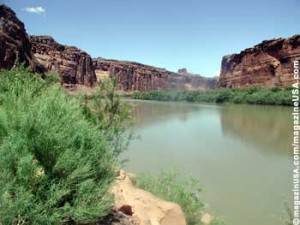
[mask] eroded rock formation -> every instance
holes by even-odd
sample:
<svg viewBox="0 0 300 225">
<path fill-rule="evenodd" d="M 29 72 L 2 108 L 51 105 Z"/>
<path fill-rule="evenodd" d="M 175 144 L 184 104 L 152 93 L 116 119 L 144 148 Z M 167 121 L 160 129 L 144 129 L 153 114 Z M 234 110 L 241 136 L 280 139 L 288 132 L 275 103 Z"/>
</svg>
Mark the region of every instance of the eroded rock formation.
<svg viewBox="0 0 300 225">
<path fill-rule="evenodd" d="M 196 75 L 188 74 L 181 74 L 168 71 L 164 69 L 150 66 L 134 62 L 111 60 L 107 60 L 102 58 L 94 59 L 94 64 L 95 72 L 98 78 L 101 79 L 105 77 L 115 75 L 120 89 L 126 91 L 144 91 L 166 89 L 177 89 L 198 90 L 211 89 L 216 87 L 216 78 L 207 78 Z"/>
<path fill-rule="evenodd" d="M 211 79 L 187 73 L 175 73 L 159 68 L 149 66 L 138 63 L 113 60 L 107 60 L 100 58 L 92 60 L 89 54 L 75 47 L 66 46 L 58 43 L 50 36 L 32 36 L 28 37 L 23 23 L 18 19 L 13 11 L 1 3 L 0 8 L 0 69 L 9 69 L 22 63 L 31 67 L 33 71 L 39 72 L 50 71 L 56 71 L 61 75 L 63 83 L 72 84 L 81 84 L 93 86 L 97 80 L 96 73 L 101 80 L 101 77 L 115 74 L 121 90 L 128 91 L 145 91 L 163 89 L 187 89 L 191 90 L 198 89 L 210 89 L 216 87 L 216 79 Z"/>
<path fill-rule="evenodd" d="M 83 84 L 91 86 L 97 81 L 94 70 L 92 60 L 89 54 L 75 47 L 68 46 L 62 45 L 56 42 L 52 37 L 48 36 L 30 36 L 30 40 L 32 44 L 32 50 L 35 56 L 39 62 L 45 67 L 46 71 L 55 71 L 59 73 L 62 77 L 63 83 L 74 84 Z"/>
<path fill-rule="evenodd" d="M 296 35 L 287 39 L 282 38 L 265 41 L 251 48 L 245 50 L 238 54 L 234 54 L 223 57 L 222 61 L 220 79 L 219 77 L 218 87 L 230 88 L 233 87 L 244 87 L 253 85 L 268 86 L 275 86 L 282 87 L 291 85 L 293 82 L 293 61 L 298 57 L 300 57 L 300 35 Z"/>
<path fill-rule="evenodd" d="M 27 35 L 24 24 L 17 18 L 15 13 L 8 7 L 0 3 L 0 69 L 10 69 L 23 63 L 25 67 L 30 67 L 33 71 L 38 72 L 43 72 L 43 67 L 39 66 L 36 60 L 31 51 L 31 44 Z"/>
</svg>

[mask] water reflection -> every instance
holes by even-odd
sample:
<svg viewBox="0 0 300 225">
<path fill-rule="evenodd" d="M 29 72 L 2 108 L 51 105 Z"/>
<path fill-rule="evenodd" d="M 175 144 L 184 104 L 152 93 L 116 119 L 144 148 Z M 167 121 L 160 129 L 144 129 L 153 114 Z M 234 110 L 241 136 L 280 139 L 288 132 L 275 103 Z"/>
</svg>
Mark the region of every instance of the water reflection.
<svg viewBox="0 0 300 225">
<path fill-rule="evenodd" d="M 264 153 L 273 155 L 274 153 L 287 155 L 290 150 L 290 144 L 292 141 L 292 124 L 291 109 L 287 107 L 259 106 L 237 105 L 230 105 L 198 104 L 167 102 L 162 102 L 132 100 L 127 101 L 132 107 L 132 113 L 136 127 L 143 127 L 157 124 L 158 123 L 169 121 L 173 119 L 177 119 L 183 122 L 186 122 L 193 117 L 197 117 L 199 121 L 205 117 L 206 122 L 212 119 L 212 115 L 220 117 L 220 126 L 222 134 L 226 136 L 230 136 L 244 142 L 247 145 L 255 145 Z M 211 133 L 213 127 L 215 135 L 219 128 L 215 123 L 205 128 Z M 203 134 L 198 132 L 197 140 L 203 138 Z M 211 123 L 216 122 L 216 117 Z"/>
<path fill-rule="evenodd" d="M 180 103 L 140 101 L 127 101 L 134 106 L 132 112 L 136 122 L 135 127 L 136 134 L 141 136 L 141 139 L 132 141 L 124 157 L 129 159 L 126 169 L 134 173 L 145 172 L 156 173 L 163 169 L 168 169 L 175 166 L 181 170 L 196 177 L 203 183 L 205 192 L 204 197 L 211 205 L 214 210 L 214 214 L 222 216 L 226 219 L 226 224 L 235 225 L 282 225 L 280 219 L 282 215 L 285 199 L 290 201 L 291 179 L 291 163 L 288 152 L 291 136 L 290 131 L 291 124 L 290 108 L 280 107 L 245 106 L 241 105 L 227 106 Z"/>
<path fill-rule="evenodd" d="M 242 141 L 246 144 L 253 145 L 257 145 L 259 150 L 263 150 L 264 153 L 268 153 L 272 155 L 275 153 L 286 155 L 290 149 L 290 144 L 292 140 L 292 131 L 291 126 L 292 124 L 291 109 L 287 107 L 254 106 L 240 105 L 235 106 L 229 106 L 221 108 L 221 118 L 222 130 L 225 135 L 230 135 Z"/>
<path fill-rule="evenodd" d="M 216 106 L 212 104 L 193 104 L 181 102 L 161 102 L 151 101 L 129 100 L 123 100 L 131 106 L 132 113 L 135 123 L 135 125 L 140 127 L 142 126 L 146 126 L 164 121 L 169 120 L 176 118 L 182 121 L 187 121 L 189 115 L 196 112 L 199 113 L 207 108 L 216 108 Z"/>
</svg>

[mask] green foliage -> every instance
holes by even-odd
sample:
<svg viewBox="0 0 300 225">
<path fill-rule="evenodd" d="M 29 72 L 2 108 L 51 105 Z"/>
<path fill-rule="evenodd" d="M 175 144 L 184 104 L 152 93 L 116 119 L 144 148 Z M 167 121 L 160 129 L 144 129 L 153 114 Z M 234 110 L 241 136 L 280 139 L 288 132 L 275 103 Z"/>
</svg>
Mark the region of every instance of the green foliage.
<svg viewBox="0 0 300 225">
<path fill-rule="evenodd" d="M 120 154 L 123 151 L 127 149 L 129 142 L 132 138 L 132 132 L 128 128 L 131 120 L 131 116 L 129 108 L 127 104 L 122 104 L 120 100 L 120 96 L 116 94 L 117 86 L 117 82 L 113 80 L 111 81 L 108 80 L 100 82 L 95 95 L 88 97 L 90 96 L 85 95 L 81 96 L 81 101 L 83 105 L 84 112 L 88 120 L 93 124 L 100 130 L 104 130 L 111 143 L 111 148 L 116 156 Z"/>
<path fill-rule="evenodd" d="M 203 91 L 195 91 L 175 90 L 161 91 L 139 92 L 133 93 L 131 97 L 135 99 L 153 100 L 164 101 L 176 101 L 199 102 L 224 103 L 249 104 L 276 105 L 292 105 L 292 99 L 291 88 L 288 87 L 281 89 L 277 87 L 267 88 L 259 87 L 253 86 L 255 87 L 243 88 L 222 89 Z"/>
<path fill-rule="evenodd" d="M 14 69 L 12 71 L 0 71 L 0 192 L 0 224 L 47 225 L 91 223 L 97 221 L 106 215 L 112 204 L 112 197 L 107 193 L 110 185 L 114 179 L 117 162 L 115 149 L 111 148 L 119 141 L 114 138 L 115 130 L 118 130 L 119 116 L 119 103 L 110 104 L 107 110 L 101 108 L 97 111 L 88 110 L 85 102 L 66 94 L 58 85 L 54 85 L 23 69 Z M 102 117 L 106 119 L 94 120 Z M 113 110 L 114 114 L 110 115 Z"/>
<path fill-rule="evenodd" d="M 61 82 L 61 78 L 59 74 L 58 73 L 53 71 L 48 71 L 50 72 L 47 72 L 45 76 L 45 80 L 49 82 L 50 83 L 59 83 Z"/>
<path fill-rule="evenodd" d="M 169 172 L 163 172 L 158 176 L 154 176 L 147 174 L 142 175 L 137 177 L 135 181 L 135 185 L 140 188 L 150 192 L 154 194 L 159 197 L 168 201 L 174 202 L 180 205 L 184 212 L 187 220 L 188 225 L 200 225 L 201 211 L 203 209 L 204 205 L 203 201 L 200 199 L 200 195 L 201 189 L 198 181 L 194 178 L 180 179 L 177 171 L 171 171 Z"/>
<path fill-rule="evenodd" d="M 233 91 L 229 92 L 230 91 L 219 90 L 221 91 L 217 92 L 216 103 L 221 103 L 228 102 L 232 97 Z"/>
</svg>

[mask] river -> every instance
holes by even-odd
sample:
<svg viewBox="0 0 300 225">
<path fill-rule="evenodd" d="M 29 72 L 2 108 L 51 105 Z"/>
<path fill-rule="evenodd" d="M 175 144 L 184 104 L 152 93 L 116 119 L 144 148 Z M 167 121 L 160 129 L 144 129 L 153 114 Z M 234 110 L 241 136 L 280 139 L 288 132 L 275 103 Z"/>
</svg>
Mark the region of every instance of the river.
<svg viewBox="0 0 300 225">
<path fill-rule="evenodd" d="M 131 142 L 128 151 L 124 153 L 123 157 L 128 158 L 125 169 L 130 172 L 139 173 L 147 172 L 153 174 L 175 167 L 183 172 L 199 179 L 203 189 L 203 199 L 208 203 L 207 209 L 211 214 L 216 215 L 224 219 L 227 225 L 283 225 L 282 217 L 286 214 L 284 204 L 287 200 L 291 204 L 291 171 L 292 159 L 291 154 L 292 126 L 291 109 L 287 107 L 243 105 L 220 105 L 130 100 L 126 101 L 134 107 L 132 112 L 135 123 L 133 130 L 139 137 Z"/>
</svg>

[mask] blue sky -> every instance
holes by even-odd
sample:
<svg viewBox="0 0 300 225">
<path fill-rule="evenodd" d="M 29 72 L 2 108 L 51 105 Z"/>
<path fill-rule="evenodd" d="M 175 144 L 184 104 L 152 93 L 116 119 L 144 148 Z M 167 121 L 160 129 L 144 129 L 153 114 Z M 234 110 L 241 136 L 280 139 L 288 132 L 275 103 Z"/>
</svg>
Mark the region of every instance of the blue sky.
<svg viewBox="0 0 300 225">
<path fill-rule="evenodd" d="M 50 0 L 0 0 L 0 2 L 8 5 L 16 12 L 18 17 L 24 22 L 28 33 L 38 35 L 51 35 L 60 43 L 79 47 L 89 53 L 94 57 L 100 57 L 135 61 L 176 71 L 180 68 L 185 67 L 190 71 L 205 76 L 212 76 L 219 73 L 222 56 L 233 53 L 237 53 L 264 40 L 280 37 L 288 37 L 300 33 L 300 0 L 171 0 Z"/>
</svg>

